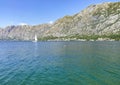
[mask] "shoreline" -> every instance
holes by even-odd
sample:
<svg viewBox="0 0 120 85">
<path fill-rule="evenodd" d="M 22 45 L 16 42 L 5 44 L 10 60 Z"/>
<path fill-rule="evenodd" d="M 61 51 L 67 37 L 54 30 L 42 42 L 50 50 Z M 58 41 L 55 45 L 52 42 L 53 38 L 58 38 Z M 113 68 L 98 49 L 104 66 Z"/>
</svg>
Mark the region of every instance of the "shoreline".
<svg viewBox="0 0 120 85">
<path fill-rule="evenodd" d="M 47 42 L 52 41 L 57 41 L 55 42 L 60 41 L 84 41 L 82 42 L 89 41 L 93 42 L 98 41 L 120 41 L 120 40 L 110 39 L 100 39 L 102 38 L 96 40 L 92 39 L 89 40 L 85 39 L 54 39 L 42 40 L 38 40 L 37 42 L 47 41 L 45 42 L 49 41 Z M 15 39 L 17 40 L 14 40 L 10 39 L 12 40 L 8 39 L 0 39 L 0 41 L 25 41 L 28 42 L 26 41 L 31 42 L 34 40 L 19 40 Z"/>
</svg>

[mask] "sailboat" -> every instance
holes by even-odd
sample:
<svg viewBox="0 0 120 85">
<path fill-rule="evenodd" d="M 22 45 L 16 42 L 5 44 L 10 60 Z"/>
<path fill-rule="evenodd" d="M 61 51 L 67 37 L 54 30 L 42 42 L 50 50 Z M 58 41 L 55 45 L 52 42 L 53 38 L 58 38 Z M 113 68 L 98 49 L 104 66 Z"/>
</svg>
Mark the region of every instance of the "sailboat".
<svg viewBox="0 0 120 85">
<path fill-rule="evenodd" d="M 38 41 L 37 36 L 35 33 L 34 41 L 32 42 L 37 42 Z"/>
</svg>

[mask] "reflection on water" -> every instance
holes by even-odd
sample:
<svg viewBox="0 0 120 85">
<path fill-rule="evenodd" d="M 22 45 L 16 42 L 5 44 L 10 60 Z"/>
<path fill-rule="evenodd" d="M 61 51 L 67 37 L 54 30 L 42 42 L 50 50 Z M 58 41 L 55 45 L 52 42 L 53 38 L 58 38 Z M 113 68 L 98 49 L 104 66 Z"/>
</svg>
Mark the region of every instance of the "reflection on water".
<svg viewBox="0 0 120 85">
<path fill-rule="evenodd" d="M 35 43 L 31 42 L 19 42 L 1 41 L 0 44 L 0 85 L 119 85 L 120 83 L 120 42 L 39 42 Z"/>
<path fill-rule="evenodd" d="M 38 43 L 36 41 L 34 44 L 33 50 L 34 48 L 34 56 L 36 57 L 38 53 L 37 54 L 38 47 Z"/>
</svg>

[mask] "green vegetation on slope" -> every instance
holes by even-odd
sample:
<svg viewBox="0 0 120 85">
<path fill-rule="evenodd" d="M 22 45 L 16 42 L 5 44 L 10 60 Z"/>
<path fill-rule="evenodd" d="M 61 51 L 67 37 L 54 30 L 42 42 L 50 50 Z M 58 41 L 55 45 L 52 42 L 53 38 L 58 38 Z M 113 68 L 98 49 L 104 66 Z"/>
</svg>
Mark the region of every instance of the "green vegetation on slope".
<svg viewBox="0 0 120 85">
<path fill-rule="evenodd" d="M 104 35 L 99 36 L 101 35 L 89 35 L 91 36 L 86 35 L 82 35 L 76 34 L 77 35 L 67 36 L 59 37 L 55 37 L 51 35 L 52 36 L 49 36 L 37 39 L 40 41 L 54 40 L 76 40 L 83 39 L 88 41 L 91 40 L 95 40 L 95 41 L 99 39 L 100 38 L 108 40 L 115 39 L 113 40 L 119 41 L 120 39 L 120 34 L 116 34 Z"/>
</svg>

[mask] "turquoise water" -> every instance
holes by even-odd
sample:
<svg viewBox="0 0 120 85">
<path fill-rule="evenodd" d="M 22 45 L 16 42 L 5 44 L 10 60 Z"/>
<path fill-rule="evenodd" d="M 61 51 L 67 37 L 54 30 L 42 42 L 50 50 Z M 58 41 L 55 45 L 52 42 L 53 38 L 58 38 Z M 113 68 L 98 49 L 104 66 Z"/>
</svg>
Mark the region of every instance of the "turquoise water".
<svg viewBox="0 0 120 85">
<path fill-rule="evenodd" d="M 91 42 L 40 42 L 36 43 L 30 42 L 0 41 L 0 85 L 120 85 L 120 42 Z"/>
</svg>

